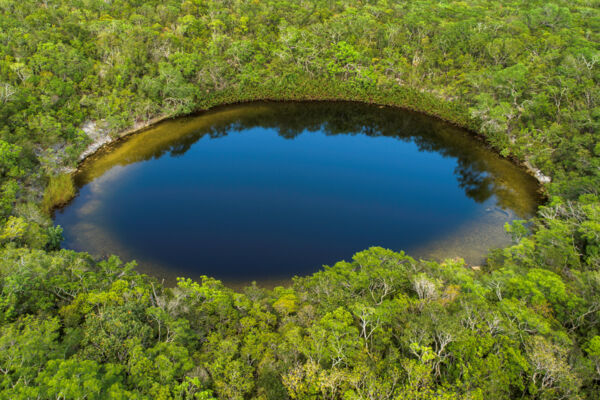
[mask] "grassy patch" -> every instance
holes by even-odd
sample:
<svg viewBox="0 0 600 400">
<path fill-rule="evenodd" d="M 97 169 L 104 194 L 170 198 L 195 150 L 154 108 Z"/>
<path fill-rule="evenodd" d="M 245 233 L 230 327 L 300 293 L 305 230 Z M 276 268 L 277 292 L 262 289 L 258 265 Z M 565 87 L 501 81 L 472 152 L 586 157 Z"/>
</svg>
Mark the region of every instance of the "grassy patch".
<svg viewBox="0 0 600 400">
<path fill-rule="evenodd" d="M 76 190 L 72 178 L 70 174 L 64 174 L 51 177 L 48 185 L 45 190 L 41 205 L 44 212 L 48 214 L 56 207 L 65 204 L 75 196 Z"/>
</svg>

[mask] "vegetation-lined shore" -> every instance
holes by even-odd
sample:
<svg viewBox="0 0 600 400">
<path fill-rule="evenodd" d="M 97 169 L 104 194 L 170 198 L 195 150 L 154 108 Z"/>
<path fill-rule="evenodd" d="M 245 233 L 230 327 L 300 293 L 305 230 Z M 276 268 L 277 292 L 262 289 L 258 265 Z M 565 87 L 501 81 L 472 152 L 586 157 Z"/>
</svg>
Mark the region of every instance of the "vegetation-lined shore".
<svg viewBox="0 0 600 400">
<path fill-rule="evenodd" d="M 509 399 L 597 398 L 600 390 L 600 216 L 599 183 L 600 13 L 595 2 L 470 0 L 462 2 L 240 1 L 131 1 L 61 0 L 41 2 L 7 0 L 0 2 L 0 240 L 0 398 L 246 398 Z M 43 211 L 69 188 L 56 174 L 75 164 L 91 140 L 81 128 L 92 120 L 103 130 L 116 133 L 161 115 L 177 116 L 223 104 L 259 99 L 344 99 L 394 105 L 426 112 L 480 133 L 501 154 L 530 165 L 553 179 L 546 187 L 550 200 L 530 223 L 517 222 L 508 228 L 515 245 L 492 252 L 483 271 L 466 270 L 460 260 L 436 264 L 374 247 L 309 277 L 297 278 L 291 287 L 266 291 L 253 286 L 238 294 L 206 276 L 199 283 L 182 279 L 175 288 L 165 288 L 155 280 L 138 274 L 114 257 L 99 262 L 86 255 L 58 249 L 61 233 Z"/>
<path fill-rule="evenodd" d="M 461 110 L 456 104 L 439 102 L 432 99 L 425 100 L 425 96 L 419 93 L 411 93 L 410 89 L 399 87 L 393 91 L 383 92 L 378 89 L 371 93 L 363 91 L 353 92 L 353 87 L 341 87 L 330 80 L 319 82 L 309 80 L 311 86 L 304 86 L 300 89 L 293 86 L 276 89 L 269 87 L 262 87 L 255 92 L 242 89 L 232 93 L 221 93 L 209 99 L 204 99 L 190 112 L 185 112 L 166 114 L 160 114 L 149 119 L 134 121 L 133 126 L 120 130 L 107 130 L 103 133 L 110 138 L 97 146 L 92 142 L 81 152 L 76 163 L 80 163 L 86 158 L 97 152 L 102 146 L 110 144 L 134 134 L 142 132 L 163 121 L 188 115 L 197 115 L 207 111 L 229 106 L 253 102 L 332 101 L 353 101 L 362 103 L 396 107 L 414 111 L 438 118 L 470 131 L 475 135 L 485 138 L 485 136 L 476 131 L 476 122 L 469 118 L 468 110 Z M 96 129 L 104 124 L 104 121 L 88 121 Z M 513 158 L 513 161 L 518 163 L 519 159 Z"/>
<path fill-rule="evenodd" d="M 521 168 L 498 156 L 470 133 L 438 119 L 393 107 L 341 101 L 262 101 L 214 108 L 193 116 L 172 119 L 108 145 L 79 165 L 72 177 L 80 191 L 78 198 L 55 214 L 55 222 L 65 229 L 63 247 L 96 255 L 117 254 L 123 259 L 139 261 L 138 271 L 166 280 L 168 285 L 174 285 L 177 277 L 197 278 L 201 273 L 223 280 L 227 286 L 244 287 L 255 279 L 261 287 L 278 279 L 278 285 L 288 285 L 293 275 L 309 275 L 324 265 L 345 259 L 368 244 L 408 251 L 413 256 L 440 260 L 461 255 L 468 264 L 481 265 L 489 249 L 511 243 L 503 228 L 506 221 L 533 217 L 542 201 L 537 182 Z M 175 164 L 167 163 L 155 170 L 152 166 L 171 158 Z M 224 191 L 228 194 L 212 202 L 210 196 Z M 273 183 L 269 189 L 264 189 L 266 175 Z M 464 214 L 465 207 L 472 207 L 480 211 Z M 186 165 L 169 173 L 172 165 Z M 151 224 L 159 229 L 138 229 Z M 459 215 L 466 217 L 464 222 L 456 221 Z M 244 193 L 244 188 L 253 188 L 251 194 Z M 144 178 L 146 167 L 153 171 Z M 246 145 L 234 146 L 240 140 Z"/>
</svg>

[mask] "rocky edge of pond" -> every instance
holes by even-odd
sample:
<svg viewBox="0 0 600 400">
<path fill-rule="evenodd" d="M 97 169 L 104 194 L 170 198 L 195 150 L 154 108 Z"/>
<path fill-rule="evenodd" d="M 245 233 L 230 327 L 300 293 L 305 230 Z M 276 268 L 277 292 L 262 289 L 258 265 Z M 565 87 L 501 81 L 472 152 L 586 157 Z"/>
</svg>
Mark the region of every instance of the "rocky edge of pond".
<svg viewBox="0 0 600 400">
<path fill-rule="evenodd" d="M 80 163 L 103 147 L 129 135 L 142 131 L 166 119 L 173 118 L 169 115 L 164 115 L 144 121 L 138 121 L 130 128 L 115 134 L 111 130 L 101 127 L 102 123 L 95 121 L 86 121 L 81 128 L 86 135 L 91 139 L 91 142 L 85 150 L 80 155 L 78 161 Z M 528 159 L 521 165 L 543 185 L 551 182 L 551 177 L 543 174 L 541 170 L 531 165 Z M 76 171 L 76 167 L 66 167 L 60 172 L 67 173 L 72 173 Z"/>
</svg>

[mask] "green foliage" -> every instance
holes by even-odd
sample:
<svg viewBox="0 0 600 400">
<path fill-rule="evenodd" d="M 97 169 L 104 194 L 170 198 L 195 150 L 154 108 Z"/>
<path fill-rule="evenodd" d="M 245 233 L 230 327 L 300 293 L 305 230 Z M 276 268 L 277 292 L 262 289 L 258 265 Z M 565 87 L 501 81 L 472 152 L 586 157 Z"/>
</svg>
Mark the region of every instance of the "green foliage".
<svg viewBox="0 0 600 400">
<path fill-rule="evenodd" d="M 73 358 L 66 360 L 50 360 L 47 364 L 44 371 L 39 374 L 37 378 L 39 385 L 39 395 L 44 398 L 95 399 L 124 399 L 131 398 L 131 394 L 123 389 L 122 383 L 123 377 L 122 373 L 123 367 L 118 365 L 110 364 L 100 365 L 90 360 L 80 360 Z"/>
<path fill-rule="evenodd" d="M 59 334 L 60 322 L 56 317 L 50 319 L 38 318 L 29 315 L 21 317 L 13 323 L 4 324 L 0 330 L 0 363 L 3 373 L 3 379 L 0 386 L 3 390 L 10 390 L 20 386 L 26 386 L 32 384 L 40 371 L 51 358 L 59 356 L 60 347 L 57 342 Z M 13 392 L 18 393 L 18 389 Z"/>
<path fill-rule="evenodd" d="M 47 233 L 48 239 L 46 245 L 46 249 L 50 251 L 56 250 L 60 249 L 60 243 L 64 240 L 63 233 L 63 228 L 59 225 L 55 226 L 51 226 L 47 228 Z"/>
<path fill-rule="evenodd" d="M 45 190 L 41 205 L 43 212 L 49 213 L 56 207 L 65 204 L 73 198 L 76 192 L 71 176 L 67 174 L 60 175 L 51 177 L 48 185 Z"/>
<path fill-rule="evenodd" d="M 19 166 L 20 154 L 22 149 L 16 145 L 12 145 L 0 139 L 0 173 L 2 177 L 10 177 L 15 178 L 20 176 L 24 173 L 23 169 Z"/>
<path fill-rule="evenodd" d="M 13 180 L 6 180 L 0 188 L 0 219 L 4 220 L 12 213 L 16 200 L 19 187 L 18 183 Z"/>
<path fill-rule="evenodd" d="M 0 241 L 8 242 L 21 241 L 26 233 L 27 225 L 23 218 L 19 217 L 10 216 L 0 236 Z"/>
<path fill-rule="evenodd" d="M 580 375 L 567 356 L 571 343 L 572 318 L 589 312 L 586 301 L 567 292 L 574 288 L 560 275 L 544 269 L 515 270 L 504 267 L 480 282 L 459 262 L 449 260 L 442 264 L 415 260 L 403 254 L 375 247 L 356 254 L 351 262 L 341 262 L 312 276 L 297 279 L 291 287 L 266 291 L 255 287 L 244 294 L 237 293 L 206 277 L 201 284 L 186 279 L 170 289 L 132 271 L 133 265 L 122 265 L 115 256 L 98 264 L 78 253 L 6 248 L 0 254 L 1 315 L 0 344 L 3 395 L 8 398 L 47 397 L 79 398 L 84 393 L 95 398 L 316 398 L 480 398 L 547 398 L 580 396 L 586 378 L 591 384 L 598 364 L 598 336 L 593 337 L 582 347 L 586 353 L 574 357 L 582 365 L 589 365 L 589 378 Z"/>
<path fill-rule="evenodd" d="M 0 0 L 0 322 L 0 398 L 315 399 L 597 399 L 600 392 L 600 158 L 600 11 L 593 2 L 468 0 L 460 2 L 336 1 L 297 2 L 276 0 L 223 2 L 211 1 L 25 1 Z M 503 155 L 532 166 L 553 180 L 546 187 L 551 199 L 532 221 L 516 221 L 507 226 L 514 245 L 491 253 L 486 267 L 476 274 L 459 260 L 429 262 L 374 247 L 307 277 L 296 278 L 291 286 L 268 291 L 253 286 L 238 294 L 208 276 L 197 282 L 183 278 L 172 289 L 138 273 L 114 256 L 99 262 L 86 255 L 58 249 L 63 232 L 39 212 L 41 188 L 46 187 L 40 207 L 46 214 L 76 194 L 71 177 L 60 172 L 73 165 L 93 138 L 82 130 L 88 121 L 112 134 L 156 117 L 178 115 L 222 104 L 251 100 L 346 99 L 407 107 L 440 117 L 478 132 Z"/>
<path fill-rule="evenodd" d="M 600 376 L 600 336 L 594 336 L 589 342 L 585 350 L 588 354 L 594 365 L 596 374 Z"/>
</svg>

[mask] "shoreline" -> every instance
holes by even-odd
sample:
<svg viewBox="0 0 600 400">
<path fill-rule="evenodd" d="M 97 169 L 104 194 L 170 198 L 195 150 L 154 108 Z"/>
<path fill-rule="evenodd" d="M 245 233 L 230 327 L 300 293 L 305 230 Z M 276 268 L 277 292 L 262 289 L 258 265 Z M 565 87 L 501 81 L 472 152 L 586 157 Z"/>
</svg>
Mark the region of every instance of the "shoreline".
<svg viewBox="0 0 600 400">
<path fill-rule="evenodd" d="M 458 122 L 443 117 L 436 113 L 428 113 L 416 108 L 409 107 L 393 103 L 383 103 L 369 100 L 343 99 L 336 97 L 315 97 L 311 96 L 296 98 L 289 99 L 275 98 L 268 97 L 228 102 L 222 102 L 206 108 L 199 108 L 189 113 L 164 115 L 153 117 L 144 122 L 135 122 L 132 127 L 116 133 L 104 132 L 98 129 L 95 121 L 87 121 L 82 128 L 88 137 L 92 138 L 93 142 L 80 154 L 76 166 L 63 169 L 64 173 L 71 175 L 77 171 L 85 160 L 99 152 L 103 149 L 120 141 L 147 130 L 164 121 L 194 116 L 199 116 L 204 113 L 225 107 L 262 102 L 351 102 L 386 107 L 390 107 L 417 113 L 443 121 L 468 132 L 475 138 L 482 141 L 485 146 L 501 157 L 508 160 L 525 171 L 537 180 L 540 185 L 541 190 L 545 192 L 545 184 L 550 183 L 552 179 L 545 175 L 538 169 L 533 167 L 528 160 L 521 161 L 512 156 L 502 156 L 499 151 L 491 146 L 484 135 Z M 91 130 L 92 136 L 87 132 Z"/>
<path fill-rule="evenodd" d="M 296 103 L 341 102 L 371 105 L 381 108 L 386 107 L 399 110 L 405 110 L 437 119 L 465 131 L 471 137 L 499 157 L 508 161 L 534 178 L 540 183 L 537 189 L 537 191 L 544 195 L 545 189 L 543 184 L 536 176 L 532 170 L 526 167 L 524 163 L 520 163 L 512 157 L 504 157 L 486 141 L 484 136 L 457 123 L 451 122 L 439 117 L 401 106 L 353 100 L 323 100 L 319 99 L 301 100 L 282 100 L 262 99 L 258 100 L 241 101 L 229 103 L 222 103 L 206 109 L 202 109 L 183 115 L 164 115 L 152 118 L 146 121 L 136 123 L 133 127 L 124 130 L 115 135 L 111 135 L 106 132 L 100 137 L 107 140 L 93 143 L 81 155 L 76 168 L 72 169 L 69 173 L 71 176 L 79 171 L 85 162 L 99 153 L 103 151 L 111 151 L 110 146 L 116 145 L 121 141 L 129 140 L 137 134 L 143 133 L 164 121 L 196 116 L 200 117 L 207 113 L 230 107 L 249 105 L 259 103 Z M 73 197 L 64 204 L 58 205 L 54 207 L 52 212 L 63 207 L 78 195 L 78 188 Z M 489 253 L 489 248 L 483 255 L 485 259 Z M 145 271 L 138 271 L 141 273 L 152 275 Z M 477 265 L 482 265 L 486 262 L 478 262 Z M 238 283 L 233 286 L 244 287 Z M 426 259 L 432 260 L 436 258 L 426 257 Z M 438 261 L 442 261 L 441 257 Z"/>
</svg>

